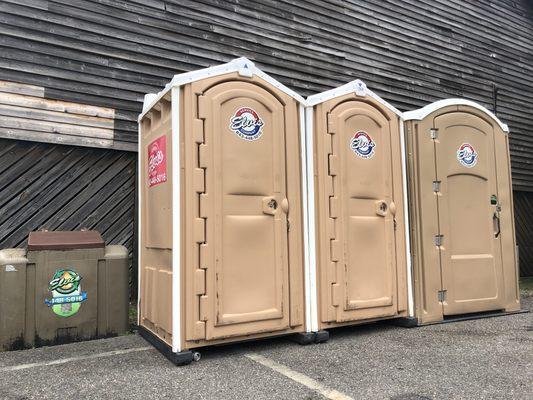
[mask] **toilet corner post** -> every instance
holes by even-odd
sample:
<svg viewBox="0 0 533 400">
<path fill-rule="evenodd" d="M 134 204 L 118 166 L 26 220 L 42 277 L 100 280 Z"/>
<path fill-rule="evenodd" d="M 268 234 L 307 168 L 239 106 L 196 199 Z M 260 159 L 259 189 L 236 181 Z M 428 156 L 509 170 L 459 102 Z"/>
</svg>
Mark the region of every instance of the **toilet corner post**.
<svg viewBox="0 0 533 400">
<path fill-rule="evenodd" d="M 138 143 L 137 166 L 137 242 L 137 325 L 141 326 L 141 280 L 141 265 L 142 259 L 141 261 L 142 216 L 142 195 L 141 169 L 143 166 L 142 161 L 142 141 L 141 119 L 139 116 L 138 123 Z"/>
<path fill-rule="evenodd" d="M 315 232 L 314 193 L 313 152 L 313 111 L 312 107 L 306 107 L 300 104 L 301 149 L 302 159 L 302 182 L 304 225 L 304 250 L 305 284 L 306 324 L 306 332 L 318 332 L 317 290 Z"/>
<path fill-rule="evenodd" d="M 181 305 L 181 240 L 180 232 L 181 226 L 180 179 L 180 93 L 181 89 L 179 85 L 171 88 L 172 140 L 172 238 L 172 336 L 172 351 L 175 353 L 182 352 L 181 317 L 182 312 Z"/>
<path fill-rule="evenodd" d="M 400 117 L 399 121 L 400 129 L 401 153 L 403 190 L 404 196 L 403 200 L 404 204 L 404 217 L 405 235 L 406 257 L 407 279 L 408 317 L 415 317 L 413 293 L 414 288 L 413 285 L 413 276 L 410 237 L 410 225 L 409 206 L 407 166 L 407 142 L 405 136 L 405 123 L 404 119 Z"/>
</svg>

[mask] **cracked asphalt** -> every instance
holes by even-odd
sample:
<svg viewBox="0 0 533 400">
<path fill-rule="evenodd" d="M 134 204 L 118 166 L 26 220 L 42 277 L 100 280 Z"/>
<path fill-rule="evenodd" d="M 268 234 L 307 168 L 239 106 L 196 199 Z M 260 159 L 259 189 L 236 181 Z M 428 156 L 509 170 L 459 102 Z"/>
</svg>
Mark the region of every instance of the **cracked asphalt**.
<svg viewBox="0 0 533 400">
<path fill-rule="evenodd" d="M 409 329 L 380 323 L 332 330 L 329 342 L 317 345 L 301 346 L 283 338 L 211 348 L 203 351 L 201 360 L 185 367 L 175 367 L 136 334 L 116 338 L 20 351 L 0 353 L 0 400 L 10 400 L 63 398 L 78 399 L 324 399 L 319 392 L 248 358 L 245 354 L 256 353 L 352 399 L 533 399 L 533 313 L 443 324 Z M 533 296 L 522 299 L 522 308 L 532 310 Z M 108 356 L 103 353 L 123 350 L 130 352 Z M 72 357 L 71 361 L 53 365 L 48 363 Z"/>
</svg>

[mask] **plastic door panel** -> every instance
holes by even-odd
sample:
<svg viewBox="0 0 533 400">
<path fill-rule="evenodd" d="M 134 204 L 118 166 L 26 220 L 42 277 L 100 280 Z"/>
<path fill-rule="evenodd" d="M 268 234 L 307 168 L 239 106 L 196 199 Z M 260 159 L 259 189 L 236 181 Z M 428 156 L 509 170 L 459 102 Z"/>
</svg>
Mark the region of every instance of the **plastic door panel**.
<svg viewBox="0 0 533 400">
<path fill-rule="evenodd" d="M 327 116 L 332 150 L 330 161 L 335 170 L 333 179 L 334 195 L 329 199 L 330 217 L 334 219 L 335 230 L 335 239 L 331 241 L 332 261 L 336 263 L 337 278 L 333 288 L 334 301 L 338 303 L 336 321 L 341 322 L 394 315 L 397 311 L 396 285 L 395 222 L 396 205 L 393 200 L 393 174 L 391 132 L 391 123 L 378 109 L 367 103 L 360 101 L 347 101 L 335 106 Z"/>
<path fill-rule="evenodd" d="M 435 150 L 437 178 L 440 183 L 440 192 L 438 196 L 438 209 L 440 233 L 443 237 L 440 253 L 442 281 L 446 294 L 443 304 L 443 314 L 448 315 L 486 311 L 505 307 L 504 298 L 502 261 L 499 228 L 498 191 L 497 184 L 493 126 L 479 117 L 465 112 L 454 112 L 437 116 L 434 120 L 434 127 L 438 132 L 438 138 L 435 142 Z"/>
<path fill-rule="evenodd" d="M 218 84 L 204 92 L 199 104 L 203 107 L 205 142 L 209 160 L 208 173 L 214 189 L 212 193 L 206 193 L 205 203 L 215 222 L 207 232 L 209 247 L 209 257 L 214 268 L 214 274 L 207 274 L 208 312 L 206 326 L 206 339 L 211 339 L 279 330 L 289 328 L 289 281 L 287 219 L 288 206 L 286 182 L 285 113 L 284 105 L 268 91 L 251 83 L 232 81 Z"/>
</svg>

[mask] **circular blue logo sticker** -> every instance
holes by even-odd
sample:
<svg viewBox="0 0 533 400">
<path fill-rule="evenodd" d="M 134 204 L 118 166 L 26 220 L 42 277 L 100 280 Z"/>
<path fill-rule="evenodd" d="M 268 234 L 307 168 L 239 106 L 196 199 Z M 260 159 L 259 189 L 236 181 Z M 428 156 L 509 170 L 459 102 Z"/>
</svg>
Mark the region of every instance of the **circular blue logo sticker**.
<svg viewBox="0 0 533 400">
<path fill-rule="evenodd" d="M 468 168 L 474 167 L 477 163 L 478 157 L 477 153 L 471 144 L 467 143 L 463 143 L 457 151 L 457 158 L 460 164 Z"/>
<path fill-rule="evenodd" d="M 350 147 L 354 152 L 358 156 L 364 159 L 369 159 L 374 156 L 375 152 L 376 143 L 372 139 L 369 134 L 363 131 L 357 131 L 350 142 Z"/>
<path fill-rule="evenodd" d="M 263 131 L 262 126 L 263 128 L 264 123 L 256 111 L 248 107 L 240 107 L 231 118 L 230 123 L 230 129 L 241 138 L 245 140 L 252 141 L 257 140 L 262 135 Z"/>
</svg>

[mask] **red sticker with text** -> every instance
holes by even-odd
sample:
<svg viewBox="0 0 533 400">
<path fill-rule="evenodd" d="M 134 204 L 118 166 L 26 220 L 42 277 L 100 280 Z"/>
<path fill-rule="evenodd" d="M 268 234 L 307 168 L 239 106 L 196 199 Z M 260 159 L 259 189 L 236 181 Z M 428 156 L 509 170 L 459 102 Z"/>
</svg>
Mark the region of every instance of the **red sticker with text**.
<svg viewBox="0 0 533 400">
<path fill-rule="evenodd" d="M 148 147 L 148 180 L 149 188 L 159 184 L 167 181 L 166 156 L 166 136 L 162 136 L 151 143 Z"/>
</svg>

